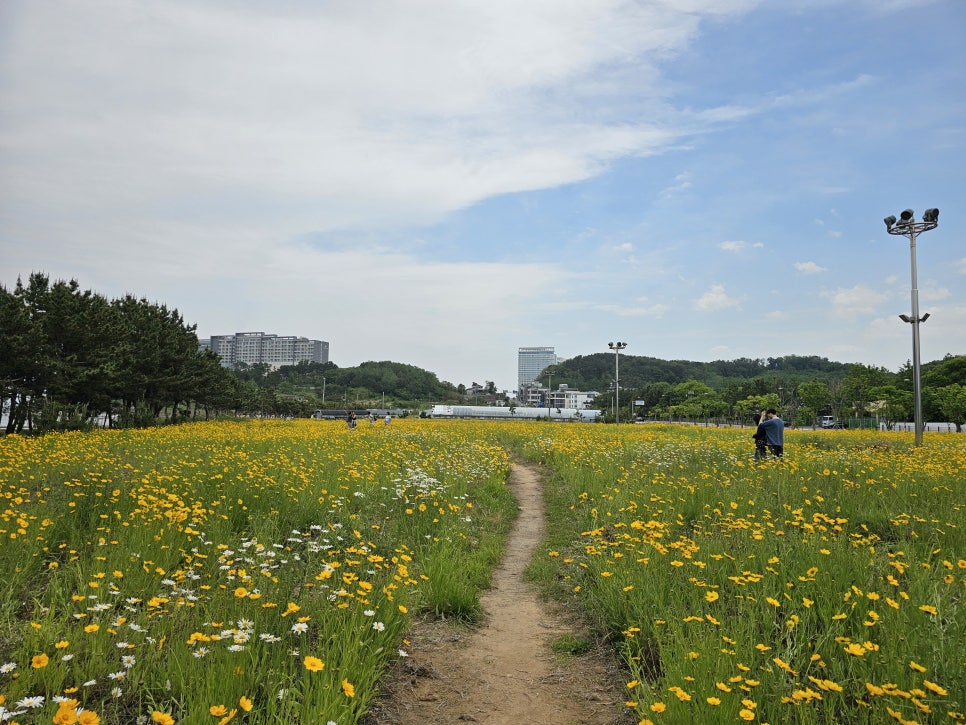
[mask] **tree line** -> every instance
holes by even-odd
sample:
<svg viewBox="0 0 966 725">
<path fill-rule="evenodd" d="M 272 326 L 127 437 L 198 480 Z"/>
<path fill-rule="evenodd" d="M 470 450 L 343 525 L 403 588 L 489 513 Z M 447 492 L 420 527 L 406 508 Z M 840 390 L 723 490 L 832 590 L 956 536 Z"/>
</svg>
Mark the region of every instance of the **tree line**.
<svg viewBox="0 0 966 725">
<path fill-rule="evenodd" d="M 891 427 L 895 422 L 913 419 L 913 371 L 909 362 L 894 373 L 882 367 L 841 363 L 812 355 L 710 362 L 668 361 L 650 357 L 623 355 L 620 361 L 620 393 L 622 417 L 749 420 L 755 411 L 775 407 L 790 424 L 811 426 L 819 416 L 830 415 L 842 420 L 876 421 Z M 959 431 L 966 420 L 966 356 L 946 355 L 943 359 L 924 364 L 921 369 L 923 411 L 925 420 L 953 422 Z M 602 391 L 596 402 L 603 410 L 614 409 L 615 358 L 607 352 L 579 356 L 547 368 L 540 377 L 556 384 L 565 383 L 577 389 Z"/>
<path fill-rule="evenodd" d="M 213 352 L 199 349 L 195 326 L 186 324 L 178 310 L 129 295 L 113 300 L 81 288 L 76 280 L 51 282 L 45 274 L 35 273 L 9 291 L 0 284 L 0 403 L 6 416 L 6 433 L 78 429 L 96 426 L 131 427 L 226 415 L 310 416 L 320 409 L 425 408 L 436 402 L 458 402 L 471 393 L 418 367 L 389 361 L 367 362 L 348 368 L 309 362 L 274 369 L 264 364 L 228 370 Z M 814 355 L 701 363 L 622 354 L 620 369 L 621 420 L 631 417 L 744 420 L 763 408 L 776 407 L 788 422 L 806 426 L 825 413 L 843 419 L 872 417 L 887 424 L 913 418 L 912 370 L 908 363 L 895 374 L 883 368 L 833 362 Z M 924 418 L 955 423 L 959 430 L 966 421 L 966 356 L 950 356 L 921 366 Z M 601 392 L 596 402 L 605 412 L 614 406 L 614 356 L 606 352 L 576 357 L 546 369 L 538 380 Z M 472 395 L 497 401 L 493 384 L 475 386 Z"/>
<path fill-rule="evenodd" d="M 81 288 L 76 280 L 52 282 L 46 274 L 32 273 L 25 284 L 19 279 L 11 291 L 0 284 L 0 405 L 6 417 L 6 433 L 83 429 L 94 427 L 137 427 L 224 415 L 309 416 L 322 407 L 374 407 L 383 403 L 410 406 L 423 402 L 459 399 L 455 386 L 440 381 L 433 373 L 402 363 L 372 362 L 343 370 L 332 364 L 305 363 L 273 370 L 267 365 L 243 366 L 236 370 L 225 369 L 213 351 L 200 349 L 195 326 L 187 324 L 176 309 L 129 295 L 114 300 Z"/>
</svg>

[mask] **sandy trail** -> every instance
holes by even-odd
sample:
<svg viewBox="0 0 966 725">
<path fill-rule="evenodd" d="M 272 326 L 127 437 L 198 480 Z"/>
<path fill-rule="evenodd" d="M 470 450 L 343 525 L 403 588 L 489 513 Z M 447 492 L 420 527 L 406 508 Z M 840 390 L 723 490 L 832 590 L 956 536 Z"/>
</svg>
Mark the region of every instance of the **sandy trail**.
<svg viewBox="0 0 966 725">
<path fill-rule="evenodd" d="M 388 684 L 387 693 L 373 709 L 366 722 L 390 725 L 423 725 L 449 723 L 478 722 L 490 725 L 610 725 L 629 721 L 621 715 L 620 675 L 605 654 L 593 653 L 564 661 L 554 655 L 549 644 L 562 634 L 575 632 L 562 615 L 541 601 L 534 587 L 524 580 L 524 571 L 541 540 L 545 527 L 540 472 L 532 463 L 514 463 L 508 484 L 517 498 L 520 513 L 509 538 L 505 560 L 494 573 L 492 588 L 483 595 L 484 624 L 472 631 L 446 621 L 419 624 L 408 637 L 410 658 L 400 663 Z"/>
</svg>

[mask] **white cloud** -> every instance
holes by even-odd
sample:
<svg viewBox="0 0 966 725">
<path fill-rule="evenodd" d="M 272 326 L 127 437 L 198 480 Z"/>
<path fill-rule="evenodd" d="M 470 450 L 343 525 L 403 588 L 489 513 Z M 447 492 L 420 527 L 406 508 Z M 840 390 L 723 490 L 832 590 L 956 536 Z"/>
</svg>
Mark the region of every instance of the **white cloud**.
<svg viewBox="0 0 966 725">
<path fill-rule="evenodd" d="M 854 319 L 858 316 L 875 314 L 878 304 L 886 300 L 888 296 L 860 284 L 850 288 L 841 288 L 828 292 L 823 293 L 823 296 L 829 299 L 833 305 L 835 314 L 850 319 Z"/>
<path fill-rule="evenodd" d="M 753 249 L 759 249 L 765 246 L 759 242 L 751 243 L 741 240 L 732 240 L 719 243 L 717 246 L 724 251 L 734 253 L 740 253 L 750 248 Z"/>
<path fill-rule="evenodd" d="M 823 267 L 812 261 L 806 262 L 797 262 L 793 265 L 795 269 L 805 274 L 815 274 L 827 271 L 827 268 Z"/>
<path fill-rule="evenodd" d="M 701 297 L 694 301 L 693 306 L 694 309 L 702 312 L 712 312 L 739 306 L 741 300 L 729 296 L 726 291 L 725 286 L 720 284 L 713 284 Z"/>
<path fill-rule="evenodd" d="M 658 303 L 650 306 L 632 306 L 610 305 L 593 305 L 594 309 L 612 313 L 622 317 L 649 317 L 660 318 L 671 308 L 667 305 Z"/>
<path fill-rule="evenodd" d="M 956 265 L 960 274 L 966 274 L 966 256 L 956 262 Z"/>
</svg>

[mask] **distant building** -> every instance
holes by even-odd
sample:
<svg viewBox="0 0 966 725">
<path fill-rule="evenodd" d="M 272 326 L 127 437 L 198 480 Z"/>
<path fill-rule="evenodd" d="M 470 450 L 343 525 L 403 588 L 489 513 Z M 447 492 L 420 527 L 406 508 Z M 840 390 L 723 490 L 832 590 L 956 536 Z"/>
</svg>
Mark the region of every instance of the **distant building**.
<svg viewBox="0 0 966 725">
<path fill-rule="evenodd" d="M 518 352 L 518 390 L 523 391 L 532 384 L 546 367 L 561 362 L 555 353 L 555 347 L 519 347 Z"/>
<path fill-rule="evenodd" d="M 304 337 L 282 336 L 260 332 L 240 332 L 232 335 L 217 335 L 199 341 L 199 349 L 209 349 L 219 356 L 224 367 L 233 368 L 241 364 L 251 365 L 260 364 L 267 364 L 273 369 L 287 365 L 294 365 L 300 362 L 310 362 L 327 363 L 329 359 L 329 343 L 325 341 L 311 340 Z"/>
</svg>

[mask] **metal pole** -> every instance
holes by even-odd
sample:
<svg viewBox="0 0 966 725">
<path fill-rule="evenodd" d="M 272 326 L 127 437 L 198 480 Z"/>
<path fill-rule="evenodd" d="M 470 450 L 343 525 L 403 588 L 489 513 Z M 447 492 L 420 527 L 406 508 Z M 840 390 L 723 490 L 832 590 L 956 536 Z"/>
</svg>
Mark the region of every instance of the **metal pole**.
<svg viewBox="0 0 966 725">
<path fill-rule="evenodd" d="M 620 342 L 615 348 L 615 424 L 619 424 L 619 389 L 620 391 L 619 382 L 619 360 Z"/>
<path fill-rule="evenodd" d="M 911 265 L 911 295 L 912 317 L 913 351 L 913 367 L 915 442 L 915 446 L 921 446 L 923 437 L 923 416 L 921 394 L 920 356 L 920 323 L 918 293 L 916 255 L 916 230 L 914 224 L 909 224 L 909 230 Z"/>
</svg>

